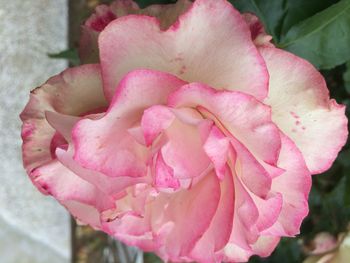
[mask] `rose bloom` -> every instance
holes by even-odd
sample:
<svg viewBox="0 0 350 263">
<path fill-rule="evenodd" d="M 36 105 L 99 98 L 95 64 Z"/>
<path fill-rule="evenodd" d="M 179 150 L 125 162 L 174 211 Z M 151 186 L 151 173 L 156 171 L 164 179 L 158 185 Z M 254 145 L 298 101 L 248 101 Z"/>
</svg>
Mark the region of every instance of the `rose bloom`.
<svg viewBox="0 0 350 263">
<path fill-rule="evenodd" d="M 343 233 L 339 234 L 338 239 L 326 232 L 321 233 L 317 234 L 312 243 L 313 250 L 305 251 L 310 255 L 302 263 L 346 263 L 350 262 L 350 236 L 349 232 L 347 233 Z"/>
<path fill-rule="evenodd" d="M 180 0 L 174 5 L 163 6 L 159 5 L 140 10 L 131 0 L 115 1 L 111 6 L 100 6 L 84 25 L 80 46 L 82 61 L 98 64 L 87 64 L 66 70 L 32 92 L 28 103 L 21 115 L 24 165 L 32 181 L 41 192 L 53 196 L 78 220 L 110 235 L 127 244 L 157 253 L 164 261 L 187 262 L 245 262 L 253 255 L 269 256 L 283 236 L 291 237 L 298 234 L 301 222 L 308 212 L 307 200 L 311 184 L 311 174 L 321 173 L 330 167 L 347 138 L 347 120 L 344 114 L 345 108 L 330 99 L 324 79 L 310 63 L 292 54 L 274 47 L 257 18 L 251 14 L 241 14 L 225 0 Z"/>
</svg>

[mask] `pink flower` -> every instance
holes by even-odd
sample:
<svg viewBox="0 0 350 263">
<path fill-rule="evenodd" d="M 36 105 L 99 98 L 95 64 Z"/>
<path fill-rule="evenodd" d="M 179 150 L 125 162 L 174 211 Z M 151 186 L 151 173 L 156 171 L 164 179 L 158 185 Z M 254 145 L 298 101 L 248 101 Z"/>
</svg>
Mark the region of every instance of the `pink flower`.
<svg viewBox="0 0 350 263">
<path fill-rule="evenodd" d="M 331 100 L 323 77 L 306 61 L 273 46 L 257 18 L 250 14 L 242 16 L 226 0 L 198 0 L 192 5 L 190 1 L 180 0 L 176 5 L 151 7 L 141 11 L 132 1 L 117 1 L 111 6 L 99 7 L 96 14 L 86 22 L 84 31 L 93 34 L 95 38 L 81 40 L 82 49 L 93 46 L 98 36 L 99 64 L 90 64 L 68 69 L 32 92 L 29 102 L 21 115 L 24 124 L 22 129 L 24 165 L 32 181 L 42 192 L 53 196 L 79 220 L 107 233 L 128 244 L 137 246 L 146 251 L 154 251 L 165 260 L 189 262 L 245 262 L 252 255 L 269 256 L 282 236 L 298 235 L 301 222 L 308 212 L 307 199 L 311 183 L 310 175 L 325 171 L 330 167 L 347 138 L 347 120 L 344 114 L 344 107 Z M 81 52 L 83 58 L 88 58 L 90 53 Z"/>
<path fill-rule="evenodd" d="M 340 233 L 337 239 L 329 233 L 325 232 L 321 232 L 315 236 L 314 240 L 312 240 L 312 245 L 311 249 L 306 246 L 304 248 L 308 255 L 308 257 L 302 263 L 333 263 L 350 262 L 350 236 L 349 232 L 345 233 Z"/>
</svg>

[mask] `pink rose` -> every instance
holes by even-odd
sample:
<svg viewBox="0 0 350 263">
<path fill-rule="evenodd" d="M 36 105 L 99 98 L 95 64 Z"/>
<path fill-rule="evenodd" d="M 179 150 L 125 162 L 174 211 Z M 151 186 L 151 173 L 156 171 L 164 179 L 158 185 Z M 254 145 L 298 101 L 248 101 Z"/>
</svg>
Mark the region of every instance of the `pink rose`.
<svg viewBox="0 0 350 263">
<path fill-rule="evenodd" d="M 331 100 L 323 77 L 307 61 L 274 47 L 257 18 L 250 14 L 240 15 L 226 0 L 198 0 L 192 5 L 188 0 L 179 1 L 176 5 L 151 7 L 141 11 L 132 1 L 117 1 L 111 6 L 98 7 L 96 14 L 85 23 L 84 31 L 96 38 L 82 38 L 81 56 L 90 60 L 88 48 L 94 45 L 97 38 L 100 57 L 99 64 L 90 64 L 68 69 L 32 92 L 29 102 L 21 115 L 24 124 L 22 129 L 24 165 L 32 181 L 42 192 L 53 196 L 79 220 L 107 233 L 128 244 L 137 246 L 146 251 L 154 251 L 165 260 L 192 262 L 245 262 L 252 255 L 269 256 L 282 236 L 298 235 L 301 222 L 308 212 L 307 199 L 311 183 L 310 175 L 325 171 L 330 167 L 347 138 L 347 120 L 344 114 L 344 107 Z"/>
<path fill-rule="evenodd" d="M 349 232 L 339 234 L 337 239 L 329 233 L 325 232 L 321 232 L 315 236 L 314 240 L 312 240 L 311 247 L 304 246 L 305 252 L 309 255 L 302 263 L 343 263 L 350 262 L 350 236 Z"/>
</svg>

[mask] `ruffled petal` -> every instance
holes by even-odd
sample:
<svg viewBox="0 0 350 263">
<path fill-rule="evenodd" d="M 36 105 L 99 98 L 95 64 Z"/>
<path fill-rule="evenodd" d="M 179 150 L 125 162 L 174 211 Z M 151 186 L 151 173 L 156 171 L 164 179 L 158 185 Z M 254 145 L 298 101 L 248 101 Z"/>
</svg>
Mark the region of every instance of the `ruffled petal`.
<svg viewBox="0 0 350 263">
<path fill-rule="evenodd" d="M 174 74 L 189 82 L 196 81 L 202 82 L 218 89 L 231 89 L 243 91 L 260 99 L 266 98 L 267 92 L 268 76 L 265 64 L 251 39 L 250 30 L 241 15 L 225 0 L 197 0 L 189 10 L 179 18 L 180 19 L 166 31 L 162 31 L 158 19 L 144 16 L 128 16 L 117 19 L 110 23 L 101 34 L 99 38 L 100 56 L 104 82 L 105 93 L 108 98 L 112 98 L 117 85 L 125 74 L 137 68 L 143 68 L 160 70 Z"/>
<path fill-rule="evenodd" d="M 161 148 L 161 150 L 164 160 L 169 166 L 173 168 L 175 177 L 179 179 L 183 179 L 197 177 L 203 175 L 207 170 L 210 164 L 210 160 L 204 150 L 198 126 L 186 124 L 176 119 L 170 127 L 164 132 L 169 141 Z"/>
<path fill-rule="evenodd" d="M 257 196 L 264 198 L 267 196 L 271 188 L 272 180 L 270 175 L 259 162 L 245 146 L 238 141 L 233 137 L 231 137 L 230 140 L 234 150 L 236 154 L 236 161 L 234 165 L 235 170 L 237 175 L 243 184 L 249 191 Z"/>
<path fill-rule="evenodd" d="M 163 211 L 162 225 L 167 222 L 173 222 L 173 228 L 166 238 L 162 249 L 165 253 L 164 260 L 168 259 L 174 261 L 178 260 L 183 256 L 187 256 L 189 252 L 193 249 L 197 242 L 207 230 L 213 219 L 218 208 L 221 193 L 219 181 L 215 173 L 210 173 L 198 183 L 190 189 L 181 191 L 174 194 L 169 198 L 166 206 Z"/>
<path fill-rule="evenodd" d="M 308 213 L 308 196 L 311 186 L 311 178 L 310 173 L 306 166 L 305 161 L 299 150 L 291 139 L 284 135 L 282 137 L 282 146 L 278 166 L 284 169 L 286 171 L 279 176 L 273 179 L 271 187 L 272 191 L 280 193 L 282 195 L 283 199 L 282 209 L 276 223 L 262 233 L 275 236 L 294 236 L 299 234 L 301 223 Z"/>
<path fill-rule="evenodd" d="M 225 250 L 230 247 L 230 244 L 237 246 L 247 251 L 247 252 L 251 251 L 251 246 L 258 238 L 259 233 L 256 224 L 259 217 L 259 213 L 258 209 L 250 195 L 232 169 L 231 171 L 233 172 L 235 195 L 235 206 L 233 222 L 233 226 L 230 238 L 228 244 L 225 246 Z M 242 258 L 241 261 L 245 261 Z"/>
<path fill-rule="evenodd" d="M 103 94 L 99 65 L 86 65 L 78 67 L 67 69 L 59 75 L 52 77 L 42 86 L 32 91 L 29 101 L 20 116 L 23 123 L 22 129 L 23 149 L 23 158 L 24 166 L 29 174 L 33 169 L 42 165 L 48 162 L 52 159 L 51 150 L 51 145 L 56 132 L 49 124 L 46 119 L 45 112 L 47 111 L 56 112 L 69 115 L 78 116 L 94 109 L 98 108 L 105 107 L 107 103 Z"/>
<path fill-rule="evenodd" d="M 112 198 L 102 192 L 92 184 L 82 179 L 64 166 L 57 160 L 54 160 L 47 164 L 34 170 L 30 175 L 33 182 L 39 190 L 46 194 L 52 195 L 56 199 L 63 205 L 77 218 L 83 222 L 91 225 L 96 228 L 100 228 L 100 224 L 97 218 L 98 213 L 114 207 L 115 205 Z"/>
<path fill-rule="evenodd" d="M 195 261 L 212 263 L 213 262 L 222 262 L 222 257 L 217 252 L 221 250 L 227 243 L 231 234 L 233 221 L 234 211 L 234 203 L 235 201 L 233 179 L 230 173 L 226 173 L 222 179 L 220 183 L 221 195 L 218 208 L 212 221 L 210 225 L 205 233 L 202 237 L 196 244 L 192 252 L 191 251 L 191 256 Z"/>
<path fill-rule="evenodd" d="M 174 174 L 174 169 L 167 164 L 166 164 L 162 155 L 161 150 L 158 154 L 156 161 L 155 168 L 155 184 L 157 188 L 170 188 L 176 190 L 180 187 L 180 183 L 178 179 L 174 177 L 176 176 Z"/>
<path fill-rule="evenodd" d="M 78 163 L 74 161 L 73 157 L 74 153 L 72 147 L 67 151 L 60 149 L 56 150 L 57 159 L 68 169 L 84 180 L 97 187 L 99 190 L 112 197 L 118 197 L 119 193 L 124 191 L 124 189 L 135 184 L 142 183 L 151 183 L 151 177 L 139 177 L 135 178 L 131 177 L 122 177 L 114 178 L 107 176 L 104 174 L 81 167 Z"/>
<path fill-rule="evenodd" d="M 141 120 L 141 125 L 143 133 L 145 138 L 145 142 L 147 146 L 150 146 L 153 142 L 160 134 L 162 132 L 170 126 L 173 122 L 175 118 L 174 114 L 170 109 L 165 106 L 159 105 L 155 105 L 145 110 Z"/>
<path fill-rule="evenodd" d="M 84 119 L 78 122 L 73 131 L 73 138 L 75 149 L 75 153 L 74 158 L 82 167 L 103 173 L 111 177 L 122 176 L 129 176 L 134 177 L 145 176 L 147 171 L 147 162 L 149 157 L 149 149 L 145 146 L 141 144 L 127 131 L 140 121 L 144 110 L 153 105 L 160 104 L 165 104 L 168 94 L 184 84 L 184 82 L 168 74 L 154 71 L 144 70 L 138 70 L 127 75 L 120 84 L 116 94 L 106 114 L 101 119 Z"/>
<path fill-rule="evenodd" d="M 228 138 L 224 136 L 224 134 L 215 126 L 213 126 L 210 131 L 209 135 L 205 142 L 203 146 L 206 154 L 207 154 L 211 161 L 214 165 L 217 176 L 222 180 L 225 176 L 227 167 L 226 163 L 227 163 L 230 144 L 230 142 Z"/>
<path fill-rule="evenodd" d="M 106 5 L 101 5 L 97 6 L 93 15 L 89 17 L 82 27 L 79 45 L 79 55 L 82 63 L 96 63 L 99 61 L 98 38 L 99 34 L 108 24 L 114 20 L 124 16 L 133 14 L 144 15 L 155 17 L 159 20 L 161 29 L 165 29 L 171 26 L 178 18 L 182 14 L 187 11 L 192 4 L 192 2 L 188 0 L 178 0 L 175 4 L 157 5 L 151 5 L 144 9 L 140 9 L 138 5 L 133 0 L 116 0 L 108 6 Z"/>
<path fill-rule="evenodd" d="M 251 96 L 239 92 L 231 91 L 219 91 L 199 83 L 192 83 L 182 87 L 169 96 L 168 103 L 169 107 L 189 107 L 196 108 L 205 116 L 210 119 L 217 119 L 216 125 L 222 130 L 226 130 L 236 138 L 252 152 L 258 158 L 270 164 L 276 164 L 278 157 L 281 143 L 280 140 L 279 130 L 271 119 L 271 111 L 269 107 L 263 104 Z"/>
<path fill-rule="evenodd" d="M 289 136 L 301 151 L 309 169 L 313 174 L 322 172 L 328 169 L 332 164 L 341 148 L 345 143 L 348 135 L 347 124 L 347 119 L 344 113 L 345 107 L 337 104 L 334 100 L 329 100 L 329 93 L 324 79 L 320 73 L 308 62 L 292 54 L 282 50 L 274 48 L 261 48 L 260 51 L 264 58 L 267 64 L 270 76 L 270 86 L 269 95 L 265 102 L 272 107 L 272 119 L 287 136 Z"/>
</svg>

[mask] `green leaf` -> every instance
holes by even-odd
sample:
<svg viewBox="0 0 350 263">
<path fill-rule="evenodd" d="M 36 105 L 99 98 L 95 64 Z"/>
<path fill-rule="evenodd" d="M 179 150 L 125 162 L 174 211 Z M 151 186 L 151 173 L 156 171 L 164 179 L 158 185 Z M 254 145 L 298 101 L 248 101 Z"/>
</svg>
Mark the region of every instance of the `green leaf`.
<svg viewBox="0 0 350 263">
<path fill-rule="evenodd" d="M 281 28 L 281 35 L 283 35 L 293 26 L 323 10 L 336 3 L 340 1 L 338 0 L 306 0 L 308 1 L 302 0 L 280 0 L 285 2 L 286 7 L 286 11 Z"/>
<path fill-rule="evenodd" d="M 348 223 L 350 219 L 350 210 L 348 206 L 346 206 L 347 192 L 348 192 L 347 185 L 347 180 L 344 175 L 337 183 L 335 187 L 330 192 L 322 194 L 322 198 L 321 209 L 317 210 L 311 207 L 310 214 L 314 221 L 314 233 L 325 231 L 335 234 L 337 234 L 346 230 Z"/>
<path fill-rule="evenodd" d="M 62 51 L 58 53 L 54 53 L 48 54 L 49 57 L 55 59 L 64 59 L 68 60 L 68 61 L 71 65 L 76 66 L 80 64 L 80 61 L 78 53 L 76 49 L 69 49 Z"/>
<path fill-rule="evenodd" d="M 332 68 L 345 62 L 350 60 L 350 50 L 349 46 L 350 40 L 350 0 L 343 0 L 339 2 L 296 25 L 291 28 L 281 42 L 280 47 L 290 51 L 308 60 L 319 68 L 326 69 Z"/>
<path fill-rule="evenodd" d="M 250 12 L 257 15 L 265 26 L 267 32 L 273 36 L 275 42 L 278 43 L 282 35 L 283 35 L 294 25 L 312 16 L 333 4 L 339 2 L 339 0 L 299 0 L 231 0 L 230 2 L 239 10 L 242 12 Z"/>
<path fill-rule="evenodd" d="M 346 65 L 347 68 L 343 75 L 343 78 L 346 91 L 350 94 L 350 60 Z"/>
</svg>

